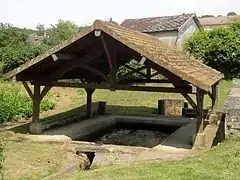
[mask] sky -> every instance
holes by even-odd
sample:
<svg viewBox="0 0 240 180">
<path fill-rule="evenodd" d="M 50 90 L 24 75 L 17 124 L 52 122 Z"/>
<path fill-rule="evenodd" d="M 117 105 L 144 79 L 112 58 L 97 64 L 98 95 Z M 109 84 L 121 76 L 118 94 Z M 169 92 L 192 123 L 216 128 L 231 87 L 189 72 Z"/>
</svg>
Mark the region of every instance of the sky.
<svg viewBox="0 0 240 180">
<path fill-rule="evenodd" d="M 240 15 L 240 0 L 163 0 L 116 0 L 118 1 L 110 0 L 37 0 L 0 0 L 0 22 L 12 24 L 19 27 L 23 27 L 35 29 L 36 25 L 40 23 L 46 25 L 46 27 L 50 24 L 56 24 L 59 19 L 74 21 L 78 25 L 89 25 L 93 23 L 95 19 L 99 19 L 106 20 L 111 18 L 120 24 L 124 19 L 133 18 L 152 17 L 170 15 L 175 15 L 185 13 L 196 13 L 198 16 L 206 14 L 220 15 L 225 15 L 229 12 L 235 12 Z"/>
</svg>

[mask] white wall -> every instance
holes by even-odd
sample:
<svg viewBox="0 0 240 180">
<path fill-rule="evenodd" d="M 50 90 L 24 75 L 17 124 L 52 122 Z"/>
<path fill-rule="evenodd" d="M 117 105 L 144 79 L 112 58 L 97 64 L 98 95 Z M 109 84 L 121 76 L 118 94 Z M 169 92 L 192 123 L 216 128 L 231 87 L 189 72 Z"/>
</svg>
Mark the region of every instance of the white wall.
<svg viewBox="0 0 240 180">
<path fill-rule="evenodd" d="M 147 33 L 149 34 L 157 37 L 161 40 L 163 41 L 170 46 L 176 46 L 181 48 L 184 43 L 185 40 L 191 36 L 194 32 L 198 30 L 198 26 L 197 25 L 193 19 L 189 19 L 180 30 L 179 32 L 177 31 L 171 31 L 159 32 Z"/>
<path fill-rule="evenodd" d="M 182 29 L 180 29 L 179 33 L 179 37 L 178 44 L 177 42 L 178 47 L 182 47 L 182 44 L 183 46 L 185 40 L 189 38 L 194 32 L 198 30 L 198 27 L 194 20 L 195 19 L 191 19 L 189 20 L 188 20 Z"/>
<path fill-rule="evenodd" d="M 170 46 L 175 46 L 177 42 L 177 40 L 178 32 L 176 31 L 167 31 L 165 32 L 159 32 L 147 33 L 149 34 L 157 37 L 162 41 L 169 45 Z"/>
</svg>

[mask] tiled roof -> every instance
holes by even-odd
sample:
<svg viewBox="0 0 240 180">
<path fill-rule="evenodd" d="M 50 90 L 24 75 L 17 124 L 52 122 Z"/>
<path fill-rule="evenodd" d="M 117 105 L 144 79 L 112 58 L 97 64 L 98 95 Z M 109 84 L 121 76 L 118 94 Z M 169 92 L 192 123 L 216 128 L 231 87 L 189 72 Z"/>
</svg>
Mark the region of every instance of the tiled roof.
<svg viewBox="0 0 240 180">
<path fill-rule="evenodd" d="M 43 60 L 46 60 L 48 57 L 84 37 L 96 29 L 100 30 L 106 33 L 126 46 L 132 49 L 148 59 L 153 62 L 171 72 L 182 79 L 190 83 L 207 91 L 211 91 L 211 86 L 223 78 L 223 75 L 219 72 L 205 65 L 198 60 L 192 59 L 176 48 L 169 48 L 166 44 L 162 42 L 157 38 L 153 36 L 136 31 L 108 22 L 97 20 L 94 24 L 85 31 L 78 34 L 72 38 L 66 41 L 45 53 L 29 61 L 23 65 L 10 72 L 5 74 L 5 78 L 10 78 L 16 75 L 38 63 Z"/>
<path fill-rule="evenodd" d="M 142 32 L 151 32 L 166 31 L 170 31 L 177 30 L 190 18 L 195 16 L 195 14 L 191 13 L 189 14 L 184 14 L 172 16 L 153 17 L 149 18 L 135 19 L 126 19 L 121 25 L 124 27 L 129 28 Z"/>
<path fill-rule="evenodd" d="M 238 16 L 227 16 L 213 17 L 209 17 L 199 18 L 199 20 L 202 26 L 211 26 L 226 25 L 232 24 L 235 21 L 240 21 L 240 15 L 236 15 Z"/>
</svg>

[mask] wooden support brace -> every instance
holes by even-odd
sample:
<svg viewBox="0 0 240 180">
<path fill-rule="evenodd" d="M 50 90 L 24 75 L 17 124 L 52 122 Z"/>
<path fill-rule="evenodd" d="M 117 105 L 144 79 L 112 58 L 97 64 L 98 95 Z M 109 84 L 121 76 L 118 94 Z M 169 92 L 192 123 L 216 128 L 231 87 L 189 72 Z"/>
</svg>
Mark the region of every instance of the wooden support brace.
<svg viewBox="0 0 240 180">
<path fill-rule="evenodd" d="M 181 93 L 182 95 L 188 102 L 192 107 L 195 112 L 197 113 L 197 105 L 196 104 L 190 96 L 186 93 Z"/>
<path fill-rule="evenodd" d="M 40 100 L 42 100 L 52 87 L 53 86 L 45 86 L 40 95 Z"/>
<path fill-rule="evenodd" d="M 23 84 L 27 92 L 33 101 L 33 96 L 34 96 L 32 91 L 28 85 L 26 81 L 22 81 Z"/>
</svg>

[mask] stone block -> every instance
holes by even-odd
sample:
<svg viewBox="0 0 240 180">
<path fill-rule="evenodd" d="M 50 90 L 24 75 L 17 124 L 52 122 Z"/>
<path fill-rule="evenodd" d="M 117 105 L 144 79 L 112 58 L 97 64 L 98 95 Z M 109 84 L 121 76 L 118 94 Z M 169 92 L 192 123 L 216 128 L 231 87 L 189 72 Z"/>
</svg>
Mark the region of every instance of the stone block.
<svg viewBox="0 0 240 180">
<path fill-rule="evenodd" d="M 162 99 L 158 101 L 158 114 L 168 116 L 182 116 L 182 110 L 184 102 L 183 100 L 179 99 Z"/>
<path fill-rule="evenodd" d="M 40 123 L 31 123 L 30 126 L 30 133 L 33 134 L 41 134 L 42 132 L 42 124 Z"/>
</svg>

